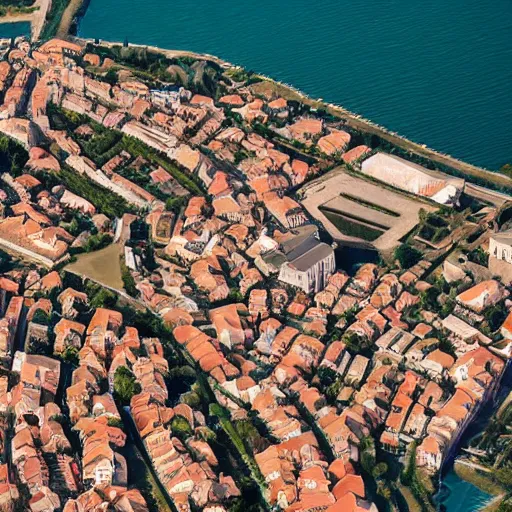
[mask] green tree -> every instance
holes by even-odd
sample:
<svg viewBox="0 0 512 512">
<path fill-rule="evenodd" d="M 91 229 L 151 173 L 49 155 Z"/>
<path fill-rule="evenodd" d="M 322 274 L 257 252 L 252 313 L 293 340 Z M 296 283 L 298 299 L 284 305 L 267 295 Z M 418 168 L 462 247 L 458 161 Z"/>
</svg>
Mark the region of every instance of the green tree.
<svg viewBox="0 0 512 512">
<path fill-rule="evenodd" d="M 122 429 L 124 429 L 124 425 L 121 419 L 116 417 L 109 417 L 107 421 L 108 426 L 112 427 L 116 427 Z"/>
<path fill-rule="evenodd" d="M 412 246 L 406 243 L 401 245 L 395 250 L 394 255 L 395 259 L 399 261 L 400 265 L 403 269 L 407 269 L 411 267 L 420 261 L 422 254 L 419 250 Z"/>
<path fill-rule="evenodd" d="M 468 260 L 472 262 L 486 267 L 488 266 L 489 256 L 482 248 L 483 247 L 478 247 L 472 251 L 467 254 Z"/>
<path fill-rule="evenodd" d="M 235 287 L 231 288 L 230 289 L 228 297 L 228 298 L 230 302 L 242 302 L 244 298 L 239 288 Z"/>
<path fill-rule="evenodd" d="M 426 310 L 436 311 L 436 312 L 440 310 L 440 305 L 437 300 L 441 292 L 436 286 L 433 286 L 420 293 L 420 305 L 422 309 L 428 309 Z"/>
<path fill-rule="evenodd" d="M 85 252 L 91 252 L 99 250 L 109 245 L 112 241 L 112 236 L 106 233 L 99 233 L 94 235 L 89 236 L 86 243 L 84 247 Z"/>
<path fill-rule="evenodd" d="M 499 172 L 508 176 L 512 178 L 512 164 L 508 163 L 506 164 L 504 164 L 499 170 Z"/>
<path fill-rule="evenodd" d="M 350 332 L 343 335 L 343 340 L 345 343 L 348 350 L 353 353 L 359 353 L 368 349 L 372 345 L 369 339 L 354 332 Z"/>
<path fill-rule="evenodd" d="M 172 420 L 171 425 L 171 429 L 173 434 L 180 439 L 185 439 L 191 436 L 193 432 L 191 426 L 185 418 L 181 416 L 175 416 Z"/>
<path fill-rule="evenodd" d="M 320 380 L 320 383 L 325 387 L 329 386 L 336 381 L 338 375 L 335 370 L 326 366 L 322 366 L 317 370 L 317 375 Z"/>
<path fill-rule="evenodd" d="M 94 308 L 111 308 L 115 307 L 117 301 L 117 297 L 112 291 L 102 288 L 91 298 L 90 305 Z"/>
<path fill-rule="evenodd" d="M 166 200 L 166 210 L 171 211 L 177 214 L 179 213 L 181 208 L 186 205 L 188 200 L 187 197 L 181 196 L 182 197 L 177 196 L 179 197 L 171 197 Z"/>
<path fill-rule="evenodd" d="M 506 496 L 500 504 L 497 510 L 497 512 L 512 512 L 512 499 L 510 496 Z"/>
<path fill-rule="evenodd" d="M 234 424 L 237 431 L 240 437 L 253 453 L 258 453 L 265 450 L 269 444 L 268 440 L 261 436 L 257 429 L 253 424 L 250 419 L 243 419 L 238 421 Z"/>
<path fill-rule="evenodd" d="M 495 471 L 494 476 L 498 482 L 502 485 L 507 489 L 512 489 L 512 462 L 505 466 Z"/>
<path fill-rule="evenodd" d="M 138 295 L 138 291 L 136 287 L 136 282 L 132 275 L 130 270 L 126 264 L 123 257 L 121 257 L 120 260 L 121 274 L 124 287 L 126 291 L 130 296 L 135 297 Z"/>
<path fill-rule="evenodd" d="M 499 329 L 505 320 L 508 314 L 507 310 L 503 303 L 502 303 L 489 307 L 484 313 L 484 317 L 488 324 L 491 331 L 493 332 Z"/>
<path fill-rule="evenodd" d="M 110 84 L 113 85 L 117 84 L 118 80 L 118 77 L 116 69 L 112 67 L 107 72 L 104 77 L 104 80 Z"/>
<path fill-rule="evenodd" d="M 386 500 L 388 501 L 391 499 L 392 493 L 391 489 L 390 488 L 385 482 L 381 481 L 379 481 L 377 485 L 377 493 L 381 496 Z"/>
<path fill-rule="evenodd" d="M 403 485 L 410 486 L 414 479 L 416 475 L 416 442 L 412 442 L 410 446 L 409 451 L 407 458 L 407 465 L 400 475 L 400 479 Z"/>
<path fill-rule="evenodd" d="M 48 326 L 50 322 L 50 318 L 49 317 L 45 311 L 41 309 L 37 309 L 33 316 L 32 321 L 33 322 L 41 325 Z"/>
<path fill-rule="evenodd" d="M 387 473 L 388 469 L 388 467 L 386 463 L 382 462 L 374 466 L 372 470 L 372 474 L 375 479 L 381 478 L 383 476 Z"/>
<path fill-rule="evenodd" d="M 62 354 L 62 359 L 67 362 L 72 364 L 78 366 L 79 362 L 79 356 L 78 358 L 79 349 L 74 346 L 70 345 L 66 347 L 66 348 Z"/>
<path fill-rule="evenodd" d="M 119 366 L 116 370 L 114 377 L 114 397 L 123 405 L 129 405 L 133 396 L 141 392 L 141 388 L 132 372 L 124 366 Z"/>
<path fill-rule="evenodd" d="M 375 457 L 375 456 L 372 452 L 368 451 L 363 451 L 361 455 L 361 465 L 365 472 L 371 474 L 376 462 Z"/>
<path fill-rule="evenodd" d="M 450 355 L 456 359 L 457 357 L 455 352 L 455 348 L 452 342 L 447 338 L 443 336 L 440 336 L 439 339 L 439 347 L 438 345 L 439 350 L 445 353 Z"/>
</svg>

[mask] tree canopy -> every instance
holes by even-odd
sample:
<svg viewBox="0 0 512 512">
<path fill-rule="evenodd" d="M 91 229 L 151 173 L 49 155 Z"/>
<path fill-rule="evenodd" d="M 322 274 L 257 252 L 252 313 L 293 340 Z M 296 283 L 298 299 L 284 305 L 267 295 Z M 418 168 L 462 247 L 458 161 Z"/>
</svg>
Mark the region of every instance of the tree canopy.
<svg viewBox="0 0 512 512">
<path fill-rule="evenodd" d="M 121 366 L 116 369 L 114 377 L 114 396 L 120 401 L 122 405 L 129 405 L 133 396 L 141 392 L 141 388 L 132 372 L 128 368 Z"/>
</svg>

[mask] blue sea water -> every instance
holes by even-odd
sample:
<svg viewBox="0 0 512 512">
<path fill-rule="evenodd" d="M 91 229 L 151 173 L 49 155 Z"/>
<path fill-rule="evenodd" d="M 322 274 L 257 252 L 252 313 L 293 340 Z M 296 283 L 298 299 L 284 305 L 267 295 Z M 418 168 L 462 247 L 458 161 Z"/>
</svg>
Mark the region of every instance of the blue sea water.
<svg viewBox="0 0 512 512">
<path fill-rule="evenodd" d="M 30 27 L 30 23 L 26 22 L 17 22 L 15 23 L 0 23 L 0 38 L 10 38 L 17 37 L 22 35 L 29 36 L 31 31 Z"/>
<path fill-rule="evenodd" d="M 443 496 L 442 502 L 448 512 L 475 512 L 485 507 L 494 497 L 480 490 L 471 484 L 459 478 L 453 469 L 450 469 L 444 477 L 441 492 Z"/>
<path fill-rule="evenodd" d="M 209 53 L 291 84 L 311 95 L 339 104 L 412 139 L 475 164 L 494 169 L 512 160 L 512 3 L 508 0 L 482 1 L 468 0 L 197 0 L 190 2 L 168 0 L 92 0 L 79 29 L 79 35 L 121 41 L 127 37 L 129 41 Z"/>
</svg>

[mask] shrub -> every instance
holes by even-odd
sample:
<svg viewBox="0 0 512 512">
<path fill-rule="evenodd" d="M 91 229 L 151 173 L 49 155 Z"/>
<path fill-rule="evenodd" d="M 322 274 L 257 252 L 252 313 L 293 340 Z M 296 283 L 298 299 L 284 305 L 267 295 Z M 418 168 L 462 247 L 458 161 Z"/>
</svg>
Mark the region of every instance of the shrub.
<svg viewBox="0 0 512 512">
<path fill-rule="evenodd" d="M 5 135 L 0 135 L 0 165 L 3 170 L 10 171 L 10 175 L 16 176 L 20 174 L 24 166 L 28 160 L 28 153 L 21 145 Z"/>
<path fill-rule="evenodd" d="M 173 434 L 180 439 L 186 439 L 192 435 L 192 429 L 188 421 L 184 417 L 180 416 L 175 416 L 172 420 L 171 425 L 171 429 Z"/>
<path fill-rule="evenodd" d="M 499 172 L 506 175 L 510 177 L 512 177 L 512 164 L 508 163 L 504 165 L 499 169 Z"/>
<path fill-rule="evenodd" d="M 121 217 L 124 213 L 133 211 L 126 201 L 112 192 L 100 186 L 93 182 L 88 178 L 64 167 L 59 173 L 59 179 L 65 187 L 74 193 L 82 197 L 90 202 L 96 207 L 97 211 L 104 214 L 110 218 L 115 217 Z"/>
<path fill-rule="evenodd" d="M 435 286 L 433 286 L 420 293 L 420 302 L 421 308 L 433 311 L 438 312 L 440 311 L 441 307 L 438 301 L 438 298 L 442 292 Z"/>
<path fill-rule="evenodd" d="M 61 424 L 61 425 L 65 425 L 66 423 L 66 417 L 62 414 L 55 414 L 49 417 L 50 421 L 54 421 Z"/>
<path fill-rule="evenodd" d="M 507 316 L 508 312 L 506 308 L 503 303 L 492 306 L 484 312 L 484 316 L 488 324 L 491 331 L 493 332 L 500 328 Z"/>
<path fill-rule="evenodd" d="M 171 211 L 177 214 L 179 213 L 181 208 L 187 204 L 187 197 L 182 196 L 180 197 L 171 197 L 166 200 L 166 210 Z"/>
<path fill-rule="evenodd" d="M 258 453 L 265 450 L 269 444 L 268 440 L 261 436 L 257 429 L 249 419 L 243 419 L 235 422 L 235 428 L 239 435 L 244 441 L 253 453 Z"/>
<path fill-rule="evenodd" d="M 111 309 L 116 306 L 117 300 L 117 296 L 111 291 L 104 288 L 101 288 L 92 298 L 90 301 L 90 305 L 94 308 L 104 308 Z"/>
<path fill-rule="evenodd" d="M 116 370 L 114 377 L 114 397 L 123 405 L 129 405 L 133 396 L 141 392 L 141 388 L 132 372 L 124 366 L 119 366 Z"/>
<path fill-rule="evenodd" d="M 124 258 L 120 259 L 121 274 L 124 287 L 126 291 L 130 296 L 135 297 L 138 295 L 138 291 L 136 287 L 136 282 L 132 275 L 130 270 L 125 263 Z"/>
<path fill-rule="evenodd" d="M 112 427 L 116 427 L 122 429 L 124 429 L 124 425 L 121 419 L 116 417 L 109 417 L 107 421 L 108 426 Z"/>
<path fill-rule="evenodd" d="M 92 235 L 88 238 L 86 243 L 84 247 L 85 252 L 91 252 L 99 250 L 107 246 L 112 242 L 112 236 L 106 233 L 97 233 L 99 234 Z"/>
<path fill-rule="evenodd" d="M 450 355 L 456 359 L 457 358 L 453 344 L 450 340 L 444 337 L 441 337 L 440 340 L 439 347 L 438 345 L 439 350 Z"/>
<path fill-rule="evenodd" d="M 480 246 L 467 254 L 468 260 L 474 263 L 487 267 L 488 265 L 489 256 Z"/>
<path fill-rule="evenodd" d="M 321 386 L 329 386 L 336 381 L 338 375 L 336 371 L 331 368 L 325 366 L 321 366 L 317 371 L 317 375 L 320 380 Z"/>
<path fill-rule="evenodd" d="M 356 354 L 362 352 L 370 347 L 371 343 L 366 337 L 361 336 L 354 332 L 349 332 L 343 336 L 343 340 L 346 344 L 347 349 L 351 352 Z"/>
<path fill-rule="evenodd" d="M 388 467 L 386 463 L 382 462 L 380 463 L 379 463 L 373 467 L 372 472 L 373 477 L 377 479 L 380 478 L 387 473 L 388 469 Z"/>
<path fill-rule="evenodd" d="M 396 249 L 394 254 L 395 258 L 399 261 L 400 265 L 404 270 L 411 267 L 420 261 L 422 254 L 419 250 L 413 247 L 408 244 L 403 244 Z"/>
<path fill-rule="evenodd" d="M 199 395 L 195 392 L 193 391 L 189 391 L 189 392 L 182 394 L 180 398 L 180 402 L 190 406 L 191 408 L 195 409 L 200 407 L 201 403 L 201 399 Z"/>
<path fill-rule="evenodd" d="M 78 355 L 79 351 L 75 346 L 70 345 L 65 349 L 61 356 L 64 361 L 70 363 L 74 365 L 78 365 L 79 363 L 79 359 Z"/>
<path fill-rule="evenodd" d="M 50 319 L 49 317 L 44 310 L 40 309 L 37 309 L 32 319 L 32 322 L 42 325 L 47 326 L 49 325 Z"/>
</svg>

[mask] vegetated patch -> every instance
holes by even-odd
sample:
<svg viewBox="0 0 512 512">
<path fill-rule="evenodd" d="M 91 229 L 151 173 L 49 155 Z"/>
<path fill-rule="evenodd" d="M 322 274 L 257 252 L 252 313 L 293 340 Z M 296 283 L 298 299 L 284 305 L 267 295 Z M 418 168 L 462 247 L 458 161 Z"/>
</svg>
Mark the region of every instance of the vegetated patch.
<svg viewBox="0 0 512 512">
<path fill-rule="evenodd" d="M 71 0 L 52 0 L 50 9 L 46 16 L 46 21 L 41 35 L 41 39 L 44 40 L 49 39 L 55 36 L 57 32 L 61 22 L 62 16 L 70 1 Z"/>
<path fill-rule="evenodd" d="M 100 213 L 102 213 L 109 217 L 121 217 L 124 213 L 133 211 L 132 207 L 124 199 L 103 187 L 93 182 L 88 178 L 73 171 L 64 168 L 57 174 L 60 181 L 72 192 L 86 199 L 92 203 Z"/>
<path fill-rule="evenodd" d="M 384 207 L 352 195 L 347 193 L 341 193 L 340 196 L 344 198 L 357 203 L 361 205 L 388 215 L 395 217 L 400 217 L 400 214 L 394 211 Z"/>
<path fill-rule="evenodd" d="M 130 68 L 136 76 L 152 82 L 156 85 L 158 81 L 168 83 L 172 83 L 183 86 L 195 93 L 203 94 L 217 98 L 219 79 L 223 69 L 214 60 L 194 58 L 190 56 L 184 56 L 169 58 L 164 54 L 144 47 L 115 45 L 108 48 L 100 45 L 87 44 L 86 48 L 87 52 L 110 58 L 120 65 Z"/>
<path fill-rule="evenodd" d="M 24 147 L 13 139 L 12 139 L 7 136 L 2 134 L 0 137 L 0 169 L 3 173 L 6 171 L 14 177 L 20 175 L 29 157 L 28 153 Z"/>
<path fill-rule="evenodd" d="M 124 149 L 134 157 L 141 156 L 147 160 L 161 166 L 175 178 L 178 183 L 191 192 L 196 195 L 204 195 L 199 179 L 194 175 L 188 175 L 165 157 L 159 154 L 154 150 L 143 144 L 143 143 L 132 137 L 124 135 L 121 142 Z"/>
<path fill-rule="evenodd" d="M 128 470 L 131 482 L 133 482 L 135 488 L 141 491 L 148 505 L 150 505 L 152 510 L 158 510 L 164 512 L 171 512 L 171 508 L 167 504 L 166 500 L 162 492 L 154 478 L 150 470 L 137 447 L 131 443 L 127 443 L 123 453 L 128 463 Z"/>
<path fill-rule="evenodd" d="M 429 213 L 420 227 L 418 232 L 418 236 L 425 240 L 435 244 L 441 241 L 448 236 L 450 232 L 448 223 L 440 216 L 433 213 Z"/>
</svg>

